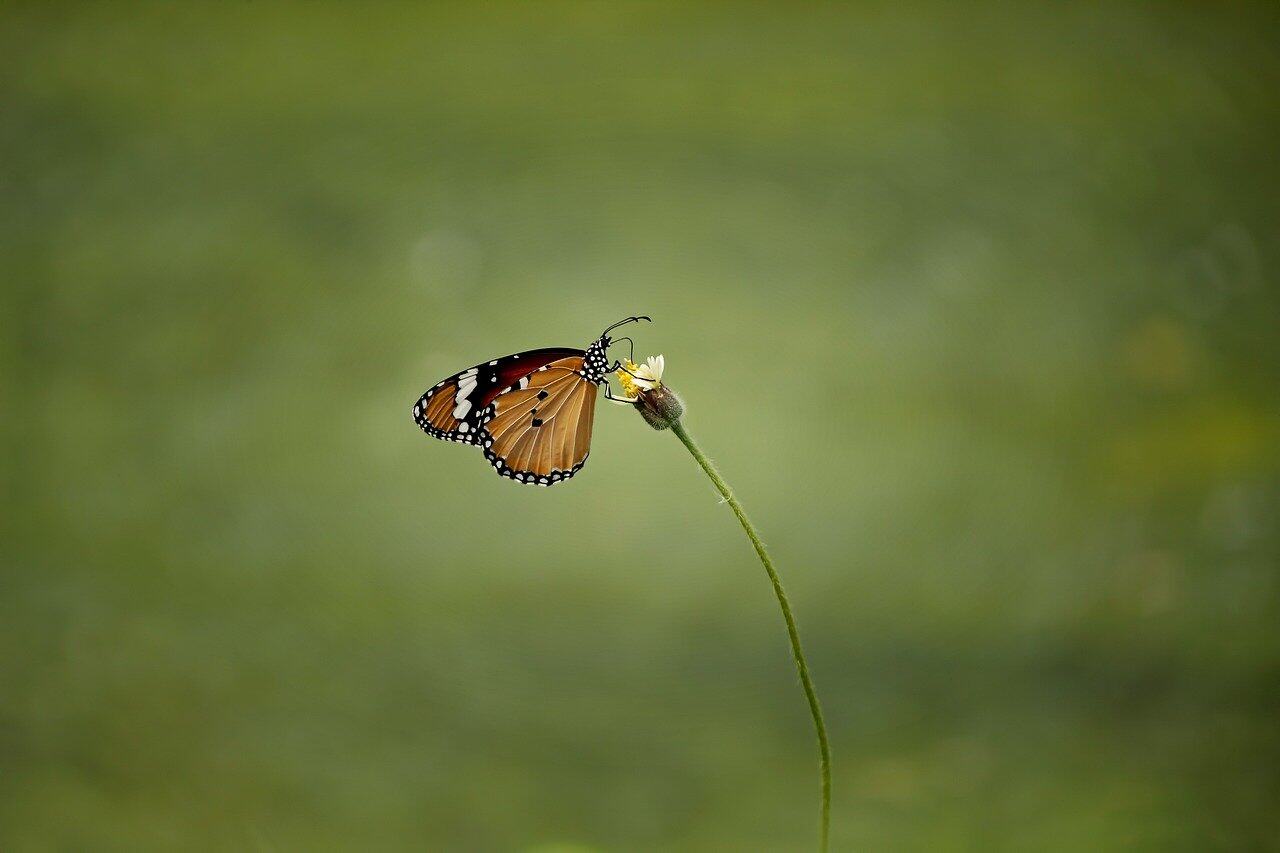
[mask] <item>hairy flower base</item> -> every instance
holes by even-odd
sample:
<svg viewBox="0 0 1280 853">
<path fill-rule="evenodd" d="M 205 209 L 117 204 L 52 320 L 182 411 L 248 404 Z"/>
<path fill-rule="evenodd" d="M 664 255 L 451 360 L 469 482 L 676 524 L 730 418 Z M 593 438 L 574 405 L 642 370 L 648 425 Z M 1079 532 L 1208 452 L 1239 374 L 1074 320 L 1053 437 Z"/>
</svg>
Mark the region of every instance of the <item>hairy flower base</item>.
<svg viewBox="0 0 1280 853">
<path fill-rule="evenodd" d="M 636 407 L 648 424 L 657 430 L 667 429 L 678 422 L 684 413 L 683 402 L 673 389 L 664 385 L 642 393 Z"/>
</svg>

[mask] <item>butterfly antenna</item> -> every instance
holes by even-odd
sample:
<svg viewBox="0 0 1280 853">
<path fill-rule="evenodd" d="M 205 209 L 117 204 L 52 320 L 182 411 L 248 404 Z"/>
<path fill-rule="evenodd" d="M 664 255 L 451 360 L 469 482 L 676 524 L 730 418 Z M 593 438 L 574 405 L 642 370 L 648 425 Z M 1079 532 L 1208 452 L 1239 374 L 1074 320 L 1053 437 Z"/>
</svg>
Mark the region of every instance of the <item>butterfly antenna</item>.
<svg viewBox="0 0 1280 853">
<path fill-rule="evenodd" d="M 624 340 L 628 341 L 630 353 L 629 352 L 628 362 L 634 362 L 634 341 L 628 336 L 623 336 L 613 340 L 613 344 Z"/>
<path fill-rule="evenodd" d="M 601 337 L 607 335 L 609 331 L 632 322 L 637 322 L 642 320 L 651 322 L 651 318 L 647 316 L 642 315 L 629 317 L 610 326 L 602 332 Z"/>
</svg>

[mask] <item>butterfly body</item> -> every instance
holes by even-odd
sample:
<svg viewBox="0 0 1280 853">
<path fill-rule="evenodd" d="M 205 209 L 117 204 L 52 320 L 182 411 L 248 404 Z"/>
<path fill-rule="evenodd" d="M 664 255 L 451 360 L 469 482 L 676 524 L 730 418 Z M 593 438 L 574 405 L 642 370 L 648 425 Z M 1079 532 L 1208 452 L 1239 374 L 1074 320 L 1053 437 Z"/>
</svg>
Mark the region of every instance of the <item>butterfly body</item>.
<svg viewBox="0 0 1280 853">
<path fill-rule="evenodd" d="M 435 438 L 479 447 L 498 474 L 522 483 L 549 486 L 571 478 L 585 463 L 590 449 L 597 389 L 607 385 L 606 375 L 611 368 L 606 352 L 611 341 L 606 332 L 584 350 L 571 348 L 545 348 L 513 354 L 472 367 L 443 380 L 422 394 L 413 406 L 413 419 L 425 433 Z"/>
</svg>

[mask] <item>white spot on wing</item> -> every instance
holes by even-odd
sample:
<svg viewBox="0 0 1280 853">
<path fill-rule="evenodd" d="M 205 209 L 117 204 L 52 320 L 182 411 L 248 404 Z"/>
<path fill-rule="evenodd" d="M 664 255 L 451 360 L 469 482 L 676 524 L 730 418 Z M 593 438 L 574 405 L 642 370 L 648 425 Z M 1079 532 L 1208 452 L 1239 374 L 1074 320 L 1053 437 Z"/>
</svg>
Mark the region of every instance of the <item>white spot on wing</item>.
<svg viewBox="0 0 1280 853">
<path fill-rule="evenodd" d="M 459 376 L 458 381 L 458 387 L 454 399 L 456 405 L 460 407 L 463 402 L 474 390 L 477 384 L 477 369 L 471 368 Z M 455 417 L 463 417 L 455 414 Z"/>
</svg>

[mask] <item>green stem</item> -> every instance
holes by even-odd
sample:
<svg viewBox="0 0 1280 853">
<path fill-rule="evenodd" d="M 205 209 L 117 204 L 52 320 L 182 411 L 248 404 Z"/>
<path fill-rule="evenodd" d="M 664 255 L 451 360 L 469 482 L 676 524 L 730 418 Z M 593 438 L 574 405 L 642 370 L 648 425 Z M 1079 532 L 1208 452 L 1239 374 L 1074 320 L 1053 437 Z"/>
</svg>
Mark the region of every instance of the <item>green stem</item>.
<svg viewBox="0 0 1280 853">
<path fill-rule="evenodd" d="M 676 420 L 669 426 L 706 473 L 732 510 L 750 539 L 771 582 L 787 628 L 792 652 L 814 724 L 819 748 L 821 785 L 819 850 L 824 853 L 828 850 L 830 814 L 830 752 L 827 734 L 819 702 L 802 648 L 795 619 L 782 584 L 762 541 L 729 487 L 710 460 L 701 450 L 680 422 Z"/>
</svg>

